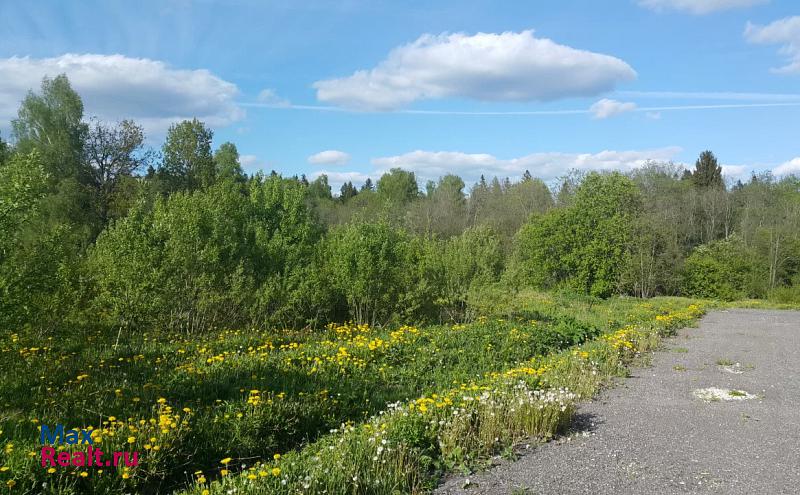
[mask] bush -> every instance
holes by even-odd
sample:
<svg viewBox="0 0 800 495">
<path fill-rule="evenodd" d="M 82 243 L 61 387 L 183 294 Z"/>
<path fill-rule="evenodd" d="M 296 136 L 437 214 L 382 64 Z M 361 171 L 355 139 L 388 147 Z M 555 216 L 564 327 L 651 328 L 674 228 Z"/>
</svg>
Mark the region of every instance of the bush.
<svg viewBox="0 0 800 495">
<path fill-rule="evenodd" d="M 414 311 L 415 305 L 411 304 L 415 290 L 416 275 L 419 258 L 419 247 L 404 230 L 394 228 L 384 221 L 370 223 L 356 223 L 337 228 L 332 231 L 325 243 L 322 269 L 326 271 L 329 282 L 340 298 L 346 302 L 350 318 L 359 323 L 382 324 L 403 314 Z"/>
<path fill-rule="evenodd" d="M 469 308 L 476 298 L 483 299 L 485 290 L 500 279 L 504 263 L 501 242 L 498 236 L 489 227 L 475 227 L 466 230 L 460 235 L 444 241 L 429 241 L 426 245 L 424 265 L 424 276 L 433 293 L 434 302 L 439 311 L 439 320 L 444 321 L 466 321 L 476 316 Z"/>
<path fill-rule="evenodd" d="M 769 290 L 767 294 L 767 299 L 770 301 L 783 304 L 793 304 L 800 305 L 800 285 L 793 285 L 795 286 L 780 287 Z"/>
<path fill-rule="evenodd" d="M 265 180 L 259 177 L 251 180 L 245 195 L 237 182 L 224 181 L 204 190 L 174 193 L 167 200 L 158 200 L 150 210 L 143 202 L 128 215 L 105 230 L 89 253 L 87 267 L 96 289 L 94 304 L 106 323 L 123 326 L 154 325 L 191 332 L 215 326 L 236 326 L 304 323 L 310 312 L 303 295 L 309 266 L 318 232 L 306 208 L 304 192 L 298 182 L 272 177 Z"/>
<path fill-rule="evenodd" d="M 698 246 L 687 259 L 685 264 L 683 282 L 683 293 L 692 297 L 712 298 L 724 300 L 734 300 L 749 297 L 759 297 L 764 295 L 764 289 L 755 281 L 766 279 L 760 275 L 761 267 L 755 262 L 752 254 L 738 237 L 732 237 L 728 239 Z"/>
<path fill-rule="evenodd" d="M 514 278 L 517 283 L 546 289 L 566 287 L 578 292 L 606 298 L 616 289 L 625 261 L 632 224 L 640 209 L 641 200 L 635 184 L 628 178 L 618 173 L 606 174 L 591 174 L 583 181 L 570 205 L 562 209 L 552 210 L 543 215 L 534 217 L 518 232 L 515 243 L 515 271 Z"/>
</svg>

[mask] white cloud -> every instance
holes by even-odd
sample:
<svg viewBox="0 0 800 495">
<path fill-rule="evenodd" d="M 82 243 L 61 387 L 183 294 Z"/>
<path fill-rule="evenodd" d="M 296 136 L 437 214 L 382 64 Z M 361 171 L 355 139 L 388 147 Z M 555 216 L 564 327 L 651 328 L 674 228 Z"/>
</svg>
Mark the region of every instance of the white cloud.
<svg viewBox="0 0 800 495">
<path fill-rule="evenodd" d="M 696 15 L 702 15 L 725 10 L 750 7 L 756 5 L 768 3 L 770 0 L 639 0 L 638 5 L 660 12 L 669 10 L 685 12 Z"/>
<path fill-rule="evenodd" d="M 649 112 L 646 112 L 646 117 L 652 120 L 659 120 L 663 117 L 662 116 L 661 112 L 657 111 L 653 111 Z"/>
<path fill-rule="evenodd" d="M 360 70 L 347 77 L 319 81 L 314 84 L 320 101 L 358 110 L 393 110 L 418 100 L 457 97 L 488 101 L 549 101 L 567 97 L 596 95 L 613 89 L 617 83 L 635 79 L 637 73 L 620 58 L 564 46 L 546 38 L 536 38 L 531 30 L 521 32 L 479 33 L 471 36 L 463 33 L 433 35 L 425 34 L 412 43 L 392 49 L 386 59 L 370 70 Z"/>
<path fill-rule="evenodd" d="M 241 155 L 239 159 L 240 163 L 243 167 L 248 167 L 256 165 L 258 162 L 258 157 L 255 155 L 247 154 L 245 155 Z"/>
<path fill-rule="evenodd" d="M 742 179 L 747 177 L 751 169 L 747 166 L 743 165 L 727 165 L 723 164 L 721 167 L 723 176 L 733 179 Z"/>
<path fill-rule="evenodd" d="M 460 152 L 435 152 L 418 150 L 401 155 L 373 159 L 371 163 L 380 169 L 373 174 L 378 178 L 382 172 L 394 167 L 398 167 L 415 172 L 422 183 L 429 179 L 435 179 L 448 173 L 458 174 L 468 183 L 477 181 L 482 174 L 488 177 L 492 176 L 518 178 L 528 169 L 535 177 L 550 180 L 559 177 L 571 169 L 577 169 L 591 171 L 605 171 L 612 170 L 629 171 L 642 166 L 649 160 L 669 161 L 682 150 L 678 147 L 666 147 L 657 149 L 645 150 L 613 151 L 609 150 L 596 153 L 570 153 L 550 152 L 534 153 L 523 157 L 508 159 L 501 159 L 489 154 L 471 154 Z"/>
<path fill-rule="evenodd" d="M 793 16 L 777 20 L 765 26 L 756 25 L 749 22 L 747 23 L 744 34 L 747 41 L 751 43 L 764 44 L 780 44 L 779 53 L 787 56 L 788 60 L 788 64 L 779 68 L 773 69 L 774 72 L 781 73 L 800 73 L 800 16 Z"/>
<path fill-rule="evenodd" d="M 275 91 L 268 88 L 263 90 L 258 94 L 257 99 L 259 102 L 268 105 L 272 105 L 278 107 L 290 107 L 290 101 L 277 95 Z"/>
<path fill-rule="evenodd" d="M 800 157 L 797 157 L 778 166 L 772 171 L 774 175 L 778 176 L 782 176 L 795 174 L 800 175 Z"/>
<path fill-rule="evenodd" d="M 629 102 L 621 102 L 616 100 L 604 98 L 591 105 L 589 109 L 594 115 L 594 119 L 604 119 L 623 113 L 635 110 L 637 107 L 635 103 Z"/>
<path fill-rule="evenodd" d="M 326 150 L 312 155 L 308 157 L 308 163 L 314 164 L 331 165 L 344 165 L 349 163 L 351 156 L 347 153 L 337 150 Z"/>
<path fill-rule="evenodd" d="M 48 58 L 15 57 L 0 59 L 0 122 L 15 118 L 19 104 L 29 90 L 38 91 L 43 76 L 53 77 L 66 72 L 74 89 L 82 96 L 86 116 L 95 115 L 104 120 L 135 119 L 150 132 L 162 133 L 170 124 L 183 119 L 196 117 L 211 126 L 223 126 L 244 118 L 244 111 L 234 102 L 239 93 L 236 85 L 224 80 L 204 69 L 196 70 L 175 69 L 160 61 L 115 55 L 79 54 L 66 54 L 58 57 Z"/>
</svg>

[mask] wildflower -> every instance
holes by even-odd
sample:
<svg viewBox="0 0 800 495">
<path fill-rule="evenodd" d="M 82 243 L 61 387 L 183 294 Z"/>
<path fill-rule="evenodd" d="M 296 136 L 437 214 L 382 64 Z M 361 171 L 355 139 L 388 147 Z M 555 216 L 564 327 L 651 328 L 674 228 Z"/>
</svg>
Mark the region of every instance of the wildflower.
<svg viewBox="0 0 800 495">
<path fill-rule="evenodd" d="M 221 464 L 226 465 L 233 459 L 229 457 L 225 458 L 220 461 Z"/>
<path fill-rule="evenodd" d="M 276 477 L 280 475 L 281 471 L 281 469 L 277 467 L 271 469 L 271 471 L 272 475 Z"/>
</svg>

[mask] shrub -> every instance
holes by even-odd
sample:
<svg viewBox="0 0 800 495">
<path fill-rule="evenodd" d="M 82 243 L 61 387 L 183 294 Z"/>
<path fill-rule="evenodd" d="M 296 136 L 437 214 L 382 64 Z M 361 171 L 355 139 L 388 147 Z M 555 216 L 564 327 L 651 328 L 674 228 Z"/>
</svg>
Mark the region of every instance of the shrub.
<svg viewBox="0 0 800 495">
<path fill-rule="evenodd" d="M 601 297 L 609 297 L 617 286 L 624 265 L 632 223 L 640 209 L 640 196 L 635 184 L 628 178 L 618 173 L 606 174 L 591 174 L 583 181 L 570 205 L 564 209 L 552 210 L 543 215 L 534 217 L 517 233 L 515 251 L 515 271 L 514 278 L 517 283 L 544 288 L 567 287 L 579 292 Z"/>
<path fill-rule="evenodd" d="M 763 295 L 763 289 L 754 281 L 765 277 L 758 277 L 760 269 L 750 252 L 738 237 L 732 237 L 728 239 L 698 246 L 687 259 L 684 267 L 683 292 L 688 296 L 732 300 Z"/>
<path fill-rule="evenodd" d="M 246 195 L 235 181 L 224 181 L 204 190 L 174 193 L 167 200 L 158 200 L 150 210 L 143 202 L 128 215 L 105 230 L 89 253 L 87 267 L 96 289 L 94 305 L 108 324 L 124 326 L 156 325 L 191 332 L 215 326 L 232 326 L 304 323 L 310 311 L 303 296 L 306 276 L 318 232 L 306 208 L 304 192 L 298 182 L 274 177 L 264 179 L 257 177 L 250 181 Z"/>
</svg>

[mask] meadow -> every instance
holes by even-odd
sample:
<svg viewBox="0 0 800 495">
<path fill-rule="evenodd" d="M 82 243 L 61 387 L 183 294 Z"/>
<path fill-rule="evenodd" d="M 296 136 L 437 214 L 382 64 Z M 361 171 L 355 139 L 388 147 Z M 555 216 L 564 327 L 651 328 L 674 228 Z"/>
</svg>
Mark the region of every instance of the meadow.
<svg viewBox="0 0 800 495">
<path fill-rule="evenodd" d="M 500 311 L 465 324 L 373 328 L 363 324 L 331 324 L 321 331 L 281 331 L 223 330 L 192 338 L 147 333 L 123 335 L 116 342 L 99 329 L 47 337 L 23 331 L 0 336 L 0 486 L 19 493 L 224 492 L 234 487 L 250 493 L 415 493 L 430 490 L 445 471 L 478 469 L 489 457 L 526 438 L 547 439 L 568 424 L 576 400 L 590 396 L 610 377 L 622 374 L 630 360 L 656 346 L 659 337 L 696 319 L 702 312 L 692 301 L 678 298 L 586 300 L 527 292 L 517 296 Z M 40 466 L 39 428 L 58 423 L 92 429 L 96 444 L 106 450 L 139 450 L 141 457 L 138 467 L 48 469 Z"/>
<path fill-rule="evenodd" d="M 171 124 L 157 153 L 136 121 L 106 122 L 85 116 L 81 97 L 64 74 L 45 78 L 22 99 L 9 141 L 0 142 L 0 489 L 16 493 L 281 493 L 380 494 L 429 492 L 448 471 L 481 469 L 494 455 L 509 455 L 515 442 L 546 440 L 568 427 L 575 405 L 656 347 L 660 338 L 703 314 L 695 300 L 740 301 L 756 306 L 800 303 L 800 176 L 754 175 L 749 182 L 726 183 L 719 160 L 711 151 L 701 152 L 692 170 L 673 163 L 650 162 L 627 172 L 571 172 L 549 183 L 527 171 L 517 177 L 482 177 L 470 185 L 453 173 L 420 184 L 415 171 L 393 168 L 357 187 L 348 180 L 335 195 L 327 176 L 285 176 L 275 171 L 247 173 L 234 143 L 215 143 L 213 130 L 197 118 Z M 77 461 L 73 466 L 41 466 L 41 433 L 59 426 L 86 430 L 87 442 L 108 452 L 138 452 L 138 464 L 81 466 L 81 444 L 58 445 L 58 456 Z"/>
</svg>

